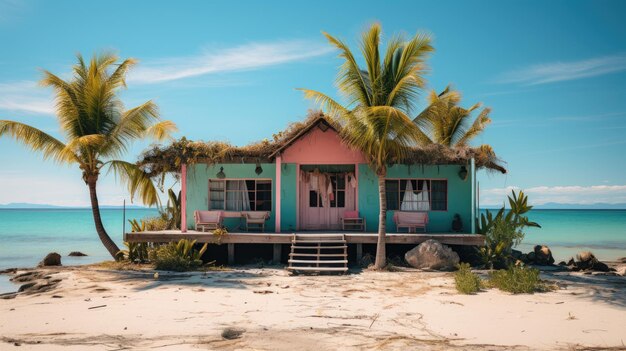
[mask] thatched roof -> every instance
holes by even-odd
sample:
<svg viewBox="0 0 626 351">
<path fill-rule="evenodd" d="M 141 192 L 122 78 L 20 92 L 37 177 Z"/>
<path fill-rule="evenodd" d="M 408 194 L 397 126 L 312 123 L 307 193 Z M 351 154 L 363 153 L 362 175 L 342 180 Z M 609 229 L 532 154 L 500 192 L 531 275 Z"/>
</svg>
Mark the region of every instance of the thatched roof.
<svg viewBox="0 0 626 351">
<path fill-rule="evenodd" d="M 146 151 L 142 154 L 138 163 L 147 173 L 153 176 L 179 172 L 181 165 L 201 163 L 211 164 L 220 163 L 257 163 L 272 162 L 277 155 L 316 126 L 325 129 L 330 128 L 338 132 L 342 129 L 340 125 L 320 112 L 310 112 L 308 116 L 304 121 L 292 123 L 285 130 L 273 135 L 272 140 L 264 140 L 241 147 L 232 145 L 226 142 L 214 142 L 190 141 L 183 137 L 167 146 L 156 146 Z M 408 164 L 435 165 L 447 165 L 451 164 L 468 165 L 473 157 L 477 167 L 506 173 L 506 169 L 501 165 L 502 161 L 498 159 L 490 146 L 486 145 L 477 148 L 465 147 L 457 147 L 451 148 L 437 144 L 420 147 L 415 147 L 411 155 L 401 163 Z"/>
</svg>

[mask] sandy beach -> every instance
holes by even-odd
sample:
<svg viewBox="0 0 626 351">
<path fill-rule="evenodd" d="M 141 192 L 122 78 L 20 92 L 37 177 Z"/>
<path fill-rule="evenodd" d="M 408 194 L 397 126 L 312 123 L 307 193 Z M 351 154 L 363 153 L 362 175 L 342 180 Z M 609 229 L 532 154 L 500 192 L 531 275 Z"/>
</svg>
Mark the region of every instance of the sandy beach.
<svg viewBox="0 0 626 351">
<path fill-rule="evenodd" d="M 404 269 L 399 272 L 375 272 L 366 270 L 338 276 L 292 276 L 284 269 L 247 267 L 232 270 L 184 273 L 160 273 L 156 280 L 153 271 L 118 271 L 92 266 L 39 269 L 40 281 L 59 282 L 49 291 L 0 300 L 0 349 L 5 350 L 213 350 L 360 350 L 450 350 L 531 350 L 626 349 L 626 279 L 622 277 L 565 272 L 543 273 L 542 277 L 558 288 L 553 291 L 528 295 L 512 295 L 493 289 L 473 295 L 461 295 L 456 292 L 452 273 L 426 272 Z M 237 336 L 233 339 L 223 338 L 224 330 Z"/>
</svg>

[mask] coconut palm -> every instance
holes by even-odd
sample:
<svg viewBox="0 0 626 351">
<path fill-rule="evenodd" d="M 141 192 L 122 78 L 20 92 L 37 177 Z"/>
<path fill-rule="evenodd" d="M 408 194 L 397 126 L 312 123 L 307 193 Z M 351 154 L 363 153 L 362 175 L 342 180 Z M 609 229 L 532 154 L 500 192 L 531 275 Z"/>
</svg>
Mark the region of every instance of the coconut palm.
<svg viewBox="0 0 626 351">
<path fill-rule="evenodd" d="M 324 32 L 330 44 L 339 49 L 339 56 L 343 61 L 338 73 L 337 85 L 340 93 L 346 100 L 346 104 L 342 104 L 325 94 L 312 90 L 302 89 L 306 97 L 312 99 L 324 109 L 328 115 L 342 125 L 341 131 L 343 138 L 348 145 L 363 152 L 378 177 L 379 199 L 380 206 L 378 236 L 376 258 L 374 267 L 379 269 L 386 265 L 385 243 L 386 227 L 386 201 L 385 180 L 388 164 L 402 161 L 416 144 L 428 142 L 429 138 L 414 124 L 409 116 L 414 106 L 418 94 L 424 86 L 425 60 L 428 54 L 433 50 L 429 36 L 420 33 L 407 40 L 401 35 L 394 36 L 387 42 L 387 49 L 384 55 L 380 53 L 381 37 L 381 25 L 376 23 L 363 33 L 360 42 L 360 49 L 364 59 L 364 68 L 360 67 L 353 53 L 344 42 Z"/>
<path fill-rule="evenodd" d="M 452 90 L 449 86 L 438 94 L 433 90 L 429 95 L 429 104 L 414 120 L 429 137 L 431 143 L 435 143 L 450 147 L 457 146 L 467 146 L 468 142 L 480 134 L 491 121 L 489 117 L 490 109 L 486 108 L 482 109 L 474 121 L 471 121 L 471 116 L 473 112 L 481 107 L 480 102 L 466 109 L 459 106 L 461 100 L 461 96 L 459 92 Z"/>
<path fill-rule="evenodd" d="M 133 59 L 127 59 L 116 65 L 119 57 L 109 54 L 94 56 L 87 66 L 81 55 L 77 56 L 77 63 L 73 68 L 73 78 L 64 80 L 45 70 L 41 85 L 54 88 L 56 98 L 56 114 L 65 140 L 64 142 L 36 128 L 16 121 L 0 120 L 0 137 L 6 135 L 14 138 L 34 151 L 40 151 L 45 159 L 51 159 L 62 164 L 76 164 L 82 172 L 82 178 L 89 190 L 92 210 L 97 233 L 104 246 L 113 257 L 119 252 L 119 248 L 109 236 L 102 223 L 99 207 L 96 187 L 100 174 L 104 169 L 113 170 L 128 187 L 132 197 L 138 192 L 143 203 L 150 205 L 158 203 L 157 192 L 151 180 L 134 164 L 119 159 L 132 141 L 150 137 L 160 140 L 169 137 L 169 133 L 176 129 L 173 122 L 160 120 L 156 104 L 150 101 L 136 107 L 126 110 L 117 94 L 120 89 L 125 87 L 125 74 L 137 62 Z"/>
</svg>

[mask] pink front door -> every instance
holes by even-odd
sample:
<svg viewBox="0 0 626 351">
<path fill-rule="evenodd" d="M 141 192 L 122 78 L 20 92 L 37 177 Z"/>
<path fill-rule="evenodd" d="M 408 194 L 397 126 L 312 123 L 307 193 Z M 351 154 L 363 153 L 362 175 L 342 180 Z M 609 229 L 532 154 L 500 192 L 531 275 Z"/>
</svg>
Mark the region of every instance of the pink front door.
<svg viewBox="0 0 626 351">
<path fill-rule="evenodd" d="M 341 218 L 346 210 L 355 210 L 356 181 L 350 182 L 346 173 L 332 173 L 328 175 L 331 187 L 322 190 L 311 186 L 311 183 L 301 179 L 299 192 L 300 196 L 299 211 L 299 222 L 300 230 L 339 230 L 341 227 Z"/>
</svg>

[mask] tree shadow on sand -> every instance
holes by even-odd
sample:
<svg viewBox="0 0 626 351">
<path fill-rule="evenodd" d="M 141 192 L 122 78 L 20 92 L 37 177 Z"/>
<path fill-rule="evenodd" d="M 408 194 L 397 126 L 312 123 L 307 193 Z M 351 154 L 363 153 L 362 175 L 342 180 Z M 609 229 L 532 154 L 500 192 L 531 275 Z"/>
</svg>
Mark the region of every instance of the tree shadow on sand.
<svg viewBox="0 0 626 351">
<path fill-rule="evenodd" d="M 565 286 L 569 290 L 572 288 L 583 288 L 587 290 L 587 293 L 572 290 L 571 294 L 575 295 L 580 298 L 589 299 L 593 301 L 602 302 L 621 307 L 626 307 L 626 278 L 621 276 L 601 275 L 585 274 L 566 272 L 541 272 L 546 279 L 556 283 L 560 286 Z"/>
</svg>

